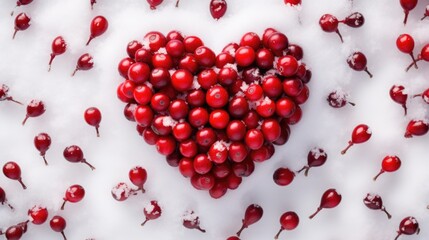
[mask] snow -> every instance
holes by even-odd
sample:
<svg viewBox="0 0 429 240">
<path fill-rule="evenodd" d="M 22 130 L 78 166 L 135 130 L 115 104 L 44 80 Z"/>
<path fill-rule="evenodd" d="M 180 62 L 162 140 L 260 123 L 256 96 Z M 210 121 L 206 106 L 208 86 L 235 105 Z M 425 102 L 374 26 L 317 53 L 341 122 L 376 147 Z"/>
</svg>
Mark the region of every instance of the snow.
<svg viewBox="0 0 429 240">
<path fill-rule="evenodd" d="M 0 185 L 5 189 L 9 203 L 17 209 L 13 212 L 6 206 L 0 206 L 0 229 L 26 219 L 28 208 L 40 204 L 49 208 L 49 217 L 59 214 L 67 220 L 66 233 L 69 239 L 86 239 L 91 238 L 107 240 L 144 238 L 162 240 L 180 239 L 199 240 L 223 240 L 238 231 L 247 205 L 255 203 L 265 208 L 262 220 L 243 231 L 242 240 L 272 239 L 279 228 L 279 218 L 284 211 L 295 211 L 301 218 L 297 229 L 283 233 L 282 238 L 299 240 L 314 239 L 394 239 L 400 221 L 407 216 L 415 216 L 422 228 L 420 236 L 400 236 L 405 240 L 429 239 L 429 216 L 426 207 L 429 203 L 429 160 L 428 136 L 407 139 L 403 137 L 407 123 L 414 118 L 428 118 L 428 106 L 419 97 L 408 102 L 409 114 L 404 118 L 402 107 L 389 99 L 389 90 L 393 84 L 403 84 L 409 93 L 420 93 L 428 88 L 429 63 L 419 61 L 419 69 L 404 70 L 411 60 L 409 56 L 398 51 L 395 45 L 396 37 L 403 33 L 411 34 L 416 40 L 415 56 L 429 39 L 428 20 L 421 21 L 427 1 L 422 1 L 411 11 L 407 25 L 403 25 L 403 11 L 398 1 L 383 0 L 373 1 L 354 0 L 353 8 L 348 0 L 304 0 L 300 13 L 284 4 L 282 0 L 229 0 L 226 15 L 217 21 L 211 18 L 207 1 L 181 0 L 179 9 L 174 8 L 176 0 L 167 0 L 153 12 L 144 0 L 98 1 L 91 12 L 89 2 L 85 0 L 40 1 L 15 9 L 16 1 L 0 1 L 0 48 L 2 55 L 0 67 L 0 83 L 10 86 L 10 96 L 27 104 L 33 99 L 41 99 L 46 105 L 46 111 L 41 117 L 29 119 L 25 126 L 21 125 L 26 108 L 8 101 L 0 102 L 0 165 L 12 160 L 20 163 L 23 180 L 29 187 L 23 191 L 17 182 L 0 176 Z M 153 146 L 148 146 L 137 133 L 134 126 L 123 117 L 123 104 L 116 99 L 116 88 L 121 79 L 117 72 L 117 63 L 126 55 L 125 48 L 129 41 L 142 38 L 149 31 L 155 30 L 165 33 L 175 28 L 187 35 L 197 35 L 217 54 L 227 43 L 238 42 L 244 33 L 251 31 L 261 34 L 266 27 L 273 27 L 285 33 L 291 42 L 300 44 L 306 53 L 303 60 L 313 72 L 310 88 L 310 99 L 303 107 L 303 120 L 291 128 L 291 137 L 286 145 L 277 149 L 272 159 L 257 165 L 254 174 L 243 181 L 240 187 L 218 200 L 211 199 L 207 193 L 195 190 L 176 168 L 169 167 Z M 323 148 L 330 157 L 324 166 L 310 171 L 309 176 L 297 175 L 293 183 L 286 187 L 278 187 L 272 180 L 273 171 L 282 166 L 296 171 L 306 164 L 307 151 L 315 146 Z M 117 182 L 128 181 L 128 170 L 140 164 L 149 171 L 145 194 L 139 194 L 123 202 L 115 201 L 109 192 Z M 328 12 L 341 19 L 355 11 L 362 12 L 366 20 L 363 27 L 355 29 L 339 25 L 345 41 L 342 45 L 336 33 L 324 33 L 318 25 L 319 17 Z M 369 142 L 353 146 L 344 157 L 339 153 L 346 144 L 355 125 L 366 123 L 375 131 Z M 322 210 L 312 221 L 307 217 L 318 207 L 321 195 L 327 188 L 335 188 L 344 197 L 338 208 Z M 84 164 L 69 164 L 62 156 L 63 149 L 73 143 L 83 148 L 86 159 L 98 168 L 92 172 Z M 350 93 L 356 105 L 333 110 L 325 101 L 328 94 L 339 87 Z M 353 49 L 361 49 L 375 78 L 369 79 L 366 73 L 351 70 L 345 61 Z M 371 178 L 379 169 L 381 160 L 387 155 L 399 155 L 404 162 L 397 172 L 383 175 L 374 183 Z M 109 21 L 109 28 L 105 34 L 94 39 L 89 46 L 85 46 L 89 32 L 89 23 L 96 15 L 104 15 Z M 369 191 L 379 194 L 393 217 L 389 221 L 381 212 L 368 210 L 361 201 Z M 187 208 L 196 211 L 207 230 L 206 234 L 184 229 L 180 217 Z M 142 228 L 144 202 L 153 199 L 163 202 L 163 215 Z M 86 190 L 85 198 L 79 203 L 67 204 L 64 211 L 59 211 L 65 191 L 71 184 L 81 184 Z M 92 128 L 85 123 L 82 113 L 90 106 L 97 106 L 103 114 L 100 130 L 101 137 L 97 138 Z M 33 139 L 39 132 L 48 132 L 52 138 L 52 147 L 45 153 L 50 166 L 45 166 L 33 144 Z M 57 35 L 63 35 L 68 45 L 67 53 L 55 58 L 51 72 L 47 72 L 51 43 Z M 30 29 L 18 33 L 12 41 L 14 18 L 9 15 L 12 10 L 26 12 L 32 17 Z M 22 239 L 57 239 L 61 237 L 45 224 L 41 226 L 31 226 Z M 94 68 L 70 77 L 78 58 L 88 51 L 94 58 Z"/>
</svg>

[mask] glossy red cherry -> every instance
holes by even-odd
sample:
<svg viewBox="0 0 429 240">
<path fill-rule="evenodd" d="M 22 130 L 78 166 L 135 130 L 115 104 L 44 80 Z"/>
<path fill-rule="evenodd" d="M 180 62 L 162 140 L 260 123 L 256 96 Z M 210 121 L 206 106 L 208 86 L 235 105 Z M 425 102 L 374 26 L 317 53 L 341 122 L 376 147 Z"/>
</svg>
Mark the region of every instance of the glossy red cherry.
<svg viewBox="0 0 429 240">
<path fill-rule="evenodd" d="M 311 219 L 315 217 L 322 209 L 327 208 L 334 208 L 340 204 L 342 197 L 340 194 L 339 195 L 335 189 L 327 189 L 322 196 L 320 204 L 316 212 L 309 217 Z"/>
<path fill-rule="evenodd" d="M 27 113 L 22 123 L 24 126 L 29 117 L 38 117 L 42 115 L 45 111 L 45 103 L 39 100 L 32 100 L 27 106 Z"/>
<path fill-rule="evenodd" d="M 363 53 L 359 52 L 355 52 L 349 56 L 347 60 L 347 62 L 350 67 L 351 68 L 356 71 L 364 71 L 368 74 L 371 79 L 373 76 L 369 71 L 367 67 L 367 60 L 366 56 Z"/>
<path fill-rule="evenodd" d="M 61 55 L 65 53 L 67 48 L 67 45 L 63 37 L 61 36 L 57 36 L 53 41 L 51 45 L 52 52 L 50 55 L 50 59 L 48 64 L 49 66 L 48 71 L 52 70 L 51 69 L 51 66 L 53 61 L 56 56 Z"/>
<path fill-rule="evenodd" d="M 379 195 L 375 194 L 368 193 L 366 197 L 363 200 L 364 204 L 370 209 L 375 210 L 380 210 L 384 212 L 387 216 L 389 220 L 391 218 L 391 216 L 383 205 L 383 203 L 382 199 Z"/>
<path fill-rule="evenodd" d="M 408 70 L 417 63 L 416 62 L 422 61 L 423 60 L 427 62 L 429 61 L 429 44 L 427 44 L 423 46 L 420 53 L 414 63 L 413 61 L 406 69 L 406 71 L 410 71 Z"/>
<path fill-rule="evenodd" d="M 238 48 L 236 52 L 235 53 L 235 59 L 238 66 L 245 67 L 252 65 L 256 58 L 256 54 L 254 49 L 251 47 L 247 46 L 243 46 L 239 48 Z"/>
<path fill-rule="evenodd" d="M 341 42 L 343 42 L 343 39 L 341 34 L 338 29 L 338 25 L 339 23 L 338 19 L 334 16 L 330 14 L 323 14 L 319 21 L 319 25 L 320 25 L 323 31 L 328 32 L 336 32 L 340 38 Z"/>
<path fill-rule="evenodd" d="M 278 239 L 280 235 L 284 230 L 288 230 L 289 231 L 294 229 L 298 226 L 299 222 L 299 217 L 295 212 L 291 211 L 290 211 L 282 214 L 280 218 L 280 223 L 281 227 L 279 231 L 275 236 L 274 239 Z"/>
<path fill-rule="evenodd" d="M 165 156 L 167 156 L 173 153 L 176 148 L 176 142 L 173 137 L 169 136 L 162 136 L 158 138 L 156 142 L 156 148 L 159 153 Z"/>
<path fill-rule="evenodd" d="M 6 231 L 2 234 L 5 234 L 7 240 L 20 240 L 22 236 L 24 233 L 23 227 L 22 227 L 18 225 L 14 225 L 6 229 Z"/>
<path fill-rule="evenodd" d="M 66 147 L 63 152 L 63 155 L 66 160 L 73 163 L 79 163 L 79 162 L 83 163 L 87 165 L 92 169 L 90 170 L 95 170 L 95 167 L 88 163 L 84 157 L 83 151 L 82 150 L 79 146 L 73 145 Z"/>
<path fill-rule="evenodd" d="M 17 101 L 13 99 L 13 97 L 8 95 L 9 89 L 9 87 L 7 85 L 3 84 L 1 85 L 0 86 L 0 101 L 9 101 L 14 102 L 18 104 L 23 105 L 22 103 Z"/>
<path fill-rule="evenodd" d="M 418 221 L 413 217 L 410 216 L 405 218 L 400 222 L 399 228 L 397 232 L 398 233 L 394 240 L 396 240 L 402 235 L 408 235 L 419 234 L 420 230 Z"/>
<path fill-rule="evenodd" d="M 425 135 L 429 131 L 429 127 L 428 123 L 424 120 L 412 120 L 408 123 L 405 134 L 404 136 L 407 138 L 411 138 L 414 136 L 421 136 Z"/>
<path fill-rule="evenodd" d="M 298 70 L 298 63 L 296 59 L 292 56 L 288 55 L 281 57 L 277 60 L 276 67 L 280 75 L 284 76 L 285 77 L 290 77 L 296 74 Z"/>
<path fill-rule="evenodd" d="M 101 121 L 102 117 L 101 113 L 99 109 L 95 107 L 91 107 L 87 109 L 86 109 L 84 114 L 84 118 L 87 123 L 88 124 L 95 127 L 97 135 L 98 138 L 100 136 L 99 131 L 99 125 Z"/>
<path fill-rule="evenodd" d="M 58 215 L 55 215 L 50 221 L 50 226 L 52 230 L 56 232 L 60 232 L 64 239 L 65 240 L 67 240 L 66 235 L 65 237 L 64 231 L 66 227 L 66 220 L 62 217 Z"/>
<path fill-rule="evenodd" d="M 23 189 L 25 189 L 27 188 L 23 182 L 22 180 L 21 173 L 21 169 L 19 165 L 15 162 L 10 161 L 10 162 L 5 163 L 3 167 L 3 172 L 6 177 L 12 180 L 14 180 L 18 181 L 21 185 Z"/>
<path fill-rule="evenodd" d="M 273 179 L 276 184 L 280 186 L 286 186 L 290 184 L 294 180 L 295 174 L 294 172 L 287 168 L 279 168 L 274 172 L 273 177 Z"/>
<path fill-rule="evenodd" d="M 263 210 L 261 206 L 254 204 L 252 204 L 248 206 L 245 212 L 245 215 L 242 221 L 243 223 L 242 227 L 241 228 L 237 233 L 237 235 L 239 238 L 241 234 L 244 229 L 257 222 L 262 218 L 263 214 Z"/>
<path fill-rule="evenodd" d="M 287 6 L 288 5 L 294 6 L 301 5 L 301 0 L 284 0 L 284 2 Z"/>
<path fill-rule="evenodd" d="M 48 215 L 48 211 L 45 207 L 35 206 L 34 207 L 28 210 L 28 216 L 31 222 L 36 225 L 40 225 L 47 221 Z"/>
<path fill-rule="evenodd" d="M 108 28 L 108 23 L 107 19 L 103 16 L 96 16 L 92 21 L 90 25 L 90 36 L 86 44 L 87 45 L 95 38 L 100 36 L 105 33 Z"/>
<path fill-rule="evenodd" d="M 345 106 L 347 104 L 351 104 L 349 105 L 355 106 L 355 104 L 351 102 L 348 101 L 349 95 L 346 93 L 340 90 L 335 90 L 329 94 L 327 100 L 329 105 L 334 108 L 341 108 Z"/>
<path fill-rule="evenodd" d="M 182 222 L 183 226 L 189 229 L 196 229 L 203 233 L 207 232 L 206 231 L 200 227 L 200 221 L 198 216 L 192 211 L 186 211 L 182 218 Z"/>
<path fill-rule="evenodd" d="M 158 5 L 162 4 L 163 0 L 147 0 L 148 4 L 150 5 L 150 9 L 153 10 L 155 10 L 157 6 L 160 6 Z"/>
<path fill-rule="evenodd" d="M 408 94 L 405 93 L 405 89 L 404 86 L 400 85 L 393 85 L 389 92 L 389 94 L 392 100 L 402 106 L 404 110 L 404 114 L 407 115 L 407 108 L 406 103 L 408 98 Z"/>
<path fill-rule="evenodd" d="M 365 142 L 369 140 L 372 134 L 372 132 L 368 125 L 362 124 L 360 124 L 355 127 L 352 133 L 352 136 L 348 146 L 340 153 L 344 155 L 347 151 L 347 150 L 355 144 L 360 144 Z"/>
<path fill-rule="evenodd" d="M 398 49 L 402 52 L 410 55 L 414 64 L 415 68 L 418 69 L 417 63 L 413 52 L 415 44 L 413 37 L 408 34 L 402 34 L 397 38 L 396 43 L 396 45 Z"/>
<path fill-rule="evenodd" d="M 31 19 L 28 15 L 24 13 L 21 13 L 17 15 L 15 19 L 15 30 L 13 35 L 13 39 L 14 39 L 18 31 L 23 31 L 29 28 L 30 27 L 30 23 Z"/>
<path fill-rule="evenodd" d="M 146 220 L 140 225 L 143 226 L 149 221 L 152 220 L 154 220 L 160 217 L 162 213 L 162 210 L 157 201 L 151 201 L 143 210 L 146 217 Z"/>
<path fill-rule="evenodd" d="M 209 106 L 215 108 L 221 108 L 225 106 L 228 102 L 229 95 L 227 91 L 221 86 L 216 85 L 209 89 L 206 94 L 206 101 Z"/>
<path fill-rule="evenodd" d="M 210 3 L 210 12 L 213 18 L 217 20 L 224 16 L 227 10 L 227 2 L 224 0 L 211 0 Z"/>
<path fill-rule="evenodd" d="M 62 206 L 61 205 L 61 210 L 65 210 L 64 209 L 66 202 L 75 203 L 79 202 L 83 199 L 85 195 L 85 191 L 83 187 L 79 185 L 76 184 L 71 186 L 66 190 L 65 195 L 63 199 L 64 200 Z"/>
<path fill-rule="evenodd" d="M 147 170 L 140 166 L 136 166 L 129 171 L 129 178 L 132 183 L 140 189 L 143 193 L 145 192 L 144 185 L 146 183 L 147 179 Z"/>
<path fill-rule="evenodd" d="M 174 88 L 178 91 L 184 92 L 189 90 L 192 88 L 193 82 L 193 77 L 192 73 L 186 70 L 182 69 L 181 69 L 174 72 L 171 78 L 171 83 Z"/>
<path fill-rule="evenodd" d="M 357 28 L 361 27 L 365 22 L 364 16 L 360 13 L 358 12 L 354 12 L 345 18 L 344 20 L 340 21 L 340 22 L 345 24 L 350 27 Z"/>
<path fill-rule="evenodd" d="M 404 18 L 404 22 L 403 20 L 404 26 L 407 22 L 408 16 L 410 11 L 414 9 L 416 6 L 418 2 L 418 0 L 400 0 L 400 3 L 402 7 L 404 10 L 405 17 Z"/>
<path fill-rule="evenodd" d="M 8 202 L 6 196 L 6 194 L 3 188 L 0 187 L 0 203 L 1 205 L 5 205 L 5 204 L 12 210 L 14 210 L 14 207 L 10 204 Z"/>
<path fill-rule="evenodd" d="M 46 166 L 48 163 L 45 157 L 46 152 L 50 147 L 51 143 L 51 139 L 49 135 L 46 133 L 41 133 L 34 137 L 34 144 L 36 148 L 40 153 L 41 157 L 42 156 Z"/>
<path fill-rule="evenodd" d="M 386 172 L 393 172 L 397 171 L 400 167 L 401 165 L 401 161 L 399 157 L 395 156 L 386 156 L 382 161 L 382 166 L 380 172 L 372 179 L 375 181 L 376 181 L 378 177 L 382 174 Z"/>
<path fill-rule="evenodd" d="M 94 64 L 93 57 L 88 53 L 86 53 L 79 57 L 79 58 L 77 62 L 75 70 L 73 71 L 71 76 L 73 77 L 76 73 L 78 71 L 84 70 L 85 71 L 92 69 Z"/>
<path fill-rule="evenodd" d="M 307 158 L 307 165 L 305 166 L 300 170 L 297 172 L 299 173 L 303 171 L 305 171 L 303 175 L 308 176 L 308 171 L 309 173 L 310 168 L 314 167 L 318 167 L 324 165 L 327 159 L 327 154 L 323 149 L 315 147 L 309 151 Z"/>
</svg>

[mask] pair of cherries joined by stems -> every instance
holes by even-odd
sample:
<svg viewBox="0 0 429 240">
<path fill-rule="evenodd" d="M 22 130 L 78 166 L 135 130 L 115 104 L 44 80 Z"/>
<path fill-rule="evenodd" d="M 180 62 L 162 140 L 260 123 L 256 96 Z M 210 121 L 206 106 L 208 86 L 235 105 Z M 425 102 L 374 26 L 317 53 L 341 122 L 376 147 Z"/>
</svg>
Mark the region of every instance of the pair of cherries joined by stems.
<svg viewBox="0 0 429 240">
<path fill-rule="evenodd" d="M 319 21 L 319 24 L 323 31 L 328 32 L 335 32 L 339 36 L 342 43 L 344 42 L 341 34 L 338 28 L 340 22 L 350 27 L 354 28 L 358 28 L 362 26 L 364 24 L 365 20 L 364 16 L 360 13 L 359 12 L 355 12 L 346 17 L 344 20 L 338 20 L 334 15 L 330 14 L 323 14 Z"/>
<path fill-rule="evenodd" d="M 412 59 L 412 63 L 406 68 L 406 71 L 408 71 L 414 66 L 417 70 L 418 68 L 417 62 L 424 60 L 424 61 L 428 62 L 429 60 L 429 44 L 424 45 L 421 50 L 417 57 L 418 58 L 415 58 L 414 53 L 415 43 L 414 39 L 411 35 L 407 34 L 403 34 L 399 35 L 396 41 L 396 45 L 399 50 L 404 53 L 410 55 Z"/>
</svg>

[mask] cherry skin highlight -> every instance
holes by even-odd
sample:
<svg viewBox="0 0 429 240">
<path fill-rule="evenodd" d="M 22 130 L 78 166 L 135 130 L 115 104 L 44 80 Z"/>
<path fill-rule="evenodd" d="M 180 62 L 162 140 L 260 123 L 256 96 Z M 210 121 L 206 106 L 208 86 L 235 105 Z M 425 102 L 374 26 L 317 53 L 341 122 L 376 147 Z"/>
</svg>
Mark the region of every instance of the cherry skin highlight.
<svg viewBox="0 0 429 240">
<path fill-rule="evenodd" d="M 327 189 L 322 196 L 320 204 L 316 212 L 311 215 L 310 216 L 309 218 L 311 219 L 315 217 L 322 209 L 327 208 L 334 208 L 340 204 L 342 197 L 335 189 Z"/>
<path fill-rule="evenodd" d="M 66 147 L 63 152 L 63 155 L 66 160 L 73 163 L 79 163 L 79 162 L 83 163 L 87 165 L 92 169 L 90 170 L 95 170 L 95 167 L 88 163 L 84 157 L 83 151 L 82 150 L 79 146 L 75 145 L 71 145 L 71 146 Z"/>
<path fill-rule="evenodd" d="M 355 144 L 360 144 L 365 142 L 369 140 L 372 134 L 372 132 L 368 125 L 362 124 L 360 124 L 355 127 L 352 133 L 352 136 L 348 146 L 340 153 L 344 155 L 347 152 L 349 148 L 353 146 Z"/>
<path fill-rule="evenodd" d="M 372 179 L 375 181 L 376 181 L 378 177 L 382 174 L 386 172 L 393 172 L 397 171 L 400 167 L 401 165 L 401 161 L 399 157 L 395 156 L 386 156 L 382 161 L 382 166 L 380 172 Z"/>
</svg>

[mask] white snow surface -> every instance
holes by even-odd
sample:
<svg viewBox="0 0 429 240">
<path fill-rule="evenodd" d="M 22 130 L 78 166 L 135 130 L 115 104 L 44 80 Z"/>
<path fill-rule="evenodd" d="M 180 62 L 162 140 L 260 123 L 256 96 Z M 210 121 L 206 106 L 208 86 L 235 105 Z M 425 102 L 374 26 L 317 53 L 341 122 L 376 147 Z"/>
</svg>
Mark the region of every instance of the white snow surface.
<svg viewBox="0 0 429 240">
<path fill-rule="evenodd" d="M 27 209 L 39 204 L 48 207 L 49 219 L 58 213 L 67 220 L 66 234 L 70 240 L 93 238 L 99 240 L 136 239 L 177 240 L 222 240 L 233 235 L 240 228 L 246 207 L 254 203 L 263 206 L 264 214 L 261 220 L 244 231 L 240 239 L 247 240 L 272 239 L 279 228 L 279 218 L 285 211 L 295 211 L 301 218 L 297 230 L 283 232 L 280 238 L 300 240 L 370 239 L 389 240 L 394 238 L 400 221 L 407 216 L 414 216 L 419 222 L 422 230 L 419 236 L 400 236 L 405 240 L 428 239 L 429 235 L 429 185 L 428 136 L 405 139 L 403 135 L 409 119 L 428 117 L 428 107 L 421 98 L 410 99 L 408 116 L 403 117 L 403 109 L 389 98 L 389 90 L 393 84 L 403 84 L 411 95 L 420 93 L 428 87 L 429 63 L 420 61 L 418 70 L 403 71 L 412 59 L 396 49 L 395 42 L 400 33 L 410 33 L 416 40 L 415 55 L 429 40 L 429 20 L 421 21 L 427 1 L 421 1 L 410 14 L 407 25 L 403 25 L 403 11 L 398 1 L 382 0 L 355 0 L 352 7 L 349 0 L 303 0 L 302 11 L 285 5 L 282 0 L 228 0 L 228 12 L 218 21 L 212 19 L 209 12 L 209 1 L 181 0 L 180 7 L 175 9 L 175 0 L 167 0 L 155 11 L 151 11 L 145 0 L 99 1 L 92 11 L 87 0 L 35 1 L 27 6 L 15 8 L 16 1 L 0 1 L 0 82 L 10 86 L 10 96 L 27 104 L 33 99 L 44 100 L 47 110 L 41 117 L 29 119 L 24 127 L 20 124 L 25 115 L 25 107 L 9 102 L 0 102 L 0 165 L 13 160 L 21 165 L 23 182 L 29 187 L 23 191 L 18 183 L 0 175 L 0 186 L 5 189 L 9 203 L 17 209 L 13 212 L 6 206 L 0 206 L 0 227 L 4 228 L 27 219 Z M 310 86 L 310 99 L 303 107 L 303 118 L 299 124 L 291 127 L 292 135 L 287 145 L 277 148 L 273 158 L 257 166 L 252 176 L 244 180 L 238 190 L 230 191 L 220 200 L 212 200 L 207 192 L 199 192 L 174 168 L 167 165 L 163 156 L 159 155 L 154 147 L 147 145 L 123 115 L 124 104 L 116 99 L 116 87 L 122 80 L 117 71 L 117 64 L 126 54 L 125 49 L 128 42 L 135 39 L 141 40 L 147 32 L 154 30 L 166 33 L 175 28 L 187 35 L 197 35 L 217 53 L 232 40 L 238 42 L 244 33 L 251 31 L 261 34 L 266 27 L 273 27 L 285 33 L 291 42 L 300 44 L 305 52 L 304 61 L 314 73 Z M 297 175 L 291 185 L 284 187 L 277 186 L 272 179 L 273 172 L 281 166 L 296 170 L 306 164 L 307 152 L 315 146 L 323 148 L 330 157 L 325 165 L 311 170 L 309 176 Z M 138 164 L 148 170 L 147 191 L 120 203 L 112 198 L 111 189 L 117 182 L 128 181 L 128 171 Z M 362 28 L 355 29 L 339 25 L 345 41 L 342 45 L 336 33 L 324 33 L 318 25 L 319 17 L 328 12 L 341 19 L 355 11 L 361 12 L 367 20 Z M 374 131 L 372 138 L 366 143 L 353 146 L 344 157 L 340 153 L 349 140 L 353 128 L 360 123 L 368 124 Z M 334 187 L 342 196 L 342 201 L 336 209 L 324 209 L 311 221 L 307 217 L 317 209 L 323 192 Z M 326 102 L 327 94 L 339 87 L 350 93 L 356 105 L 333 110 Z M 80 145 L 86 157 L 98 169 L 91 171 L 85 164 L 72 164 L 63 159 L 62 152 L 70 144 Z M 356 47 L 368 57 L 368 68 L 375 76 L 370 80 L 366 73 L 351 70 L 345 60 Z M 399 155 L 403 164 L 397 172 L 385 174 L 375 182 L 371 178 L 379 171 L 381 160 L 387 155 Z M 82 202 L 67 204 L 64 211 L 59 210 L 65 190 L 72 184 L 81 184 L 87 192 Z M 104 15 L 109 21 L 108 31 L 85 46 L 89 33 L 89 24 L 96 15 Z M 181 216 L 188 208 L 197 212 L 208 233 L 191 231 L 182 227 Z M 144 203 L 153 200 L 163 202 L 163 216 L 141 227 Z M 22 240 L 37 239 L 54 240 L 62 237 L 44 224 L 39 226 L 31 225 Z M 379 194 L 393 218 L 389 221 L 381 211 L 368 210 L 362 201 L 368 192 Z M 39 132 L 48 132 L 52 138 L 52 146 L 45 154 L 50 166 L 46 166 L 33 144 L 33 139 Z M 100 130 L 101 137 L 97 139 L 94 129 L 86 124 L 83 115 L 86 108 L 97 106 L 103 114 Z M 54 60 L 51 72 L 47 72 L 52 39 L 61 34 L 68 44 L 67 52 Z M 17 14 L 24 10 L 32 19 L 30 29 L 17 33 L 12 41 L 14 17 L 9 16 L 12 10 Z M 94 56 L 94 68 L 89 71 L 80 71 L 72 78 L 77 58 L 87 52 Z"/>
</svg>

